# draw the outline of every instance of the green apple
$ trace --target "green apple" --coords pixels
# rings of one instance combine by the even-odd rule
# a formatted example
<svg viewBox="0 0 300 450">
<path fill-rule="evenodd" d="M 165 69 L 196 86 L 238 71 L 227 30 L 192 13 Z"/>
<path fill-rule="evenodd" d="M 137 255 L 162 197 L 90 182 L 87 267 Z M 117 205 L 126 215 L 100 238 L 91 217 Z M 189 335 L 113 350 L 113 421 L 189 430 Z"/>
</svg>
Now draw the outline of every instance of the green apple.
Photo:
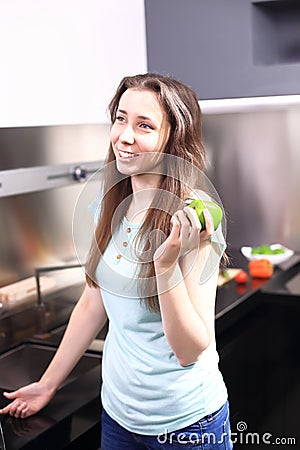
<svg viewBox="0 0 300 450">
<path fill-rule="evenodd" d="M 208 209 L 213 219 L 214 225 L 214 230 L 216 230 L 220 223 L 222 219 L 223 213 L 221 208 L 217 203 L 210 201 L 209 201 L 197 200 L 197 199 L 192 201 L 192 202 L 188 204 L 188 207 L 194 208 L 202 225 L 202 229 L 206 229 L 204 214 L 203 216 L 203 211 L 204 209 Z"/>
</svg>

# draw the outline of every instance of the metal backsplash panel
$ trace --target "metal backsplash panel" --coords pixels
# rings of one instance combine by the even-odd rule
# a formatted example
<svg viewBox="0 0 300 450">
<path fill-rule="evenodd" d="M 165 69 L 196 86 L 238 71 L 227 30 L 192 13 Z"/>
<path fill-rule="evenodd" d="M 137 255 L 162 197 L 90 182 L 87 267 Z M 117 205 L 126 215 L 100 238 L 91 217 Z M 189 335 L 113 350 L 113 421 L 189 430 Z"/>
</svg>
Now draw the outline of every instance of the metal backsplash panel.
<svg viewBox="0 0 300 450">
<path fill-rule="evenodd" d="M 107 146 L 109 139 L 109 125 L 68 125 L 66 126 L 53 126 L 29 127 L 7 128 L 0 128 L 0 171 L 5 170 L 56 164 L 64 164 L 76 161 L 89 161 L 99 159 L 104 159 L 107 151 Z"/>
<path fill-rule="evenodd" d="M 101 167 L 107 151 L 109 139 L 109 125 L 81 125 L 79 126 L 64 126 L 6 129 L 0 129 L 0 178 L 7 179 L 10 175 L 20 187 L 17 195 L 2 195 L 0 190 L 0 287 L 33 275 L 35 267 L 62 263 L 76 259 L 77 255 L 74 246 L 72 232 L 72 223 L 75 205 L 79 195 L 85 183 L 74 181 L 71 175 L 54 180 L 50 180 L 48 189 L 46 181 L 42 187 L 39 173 L 50 168 L 59 172 L 65 168 L 76 166 L 76 161 L 86 163 L 88 167 L 91 161 L 96 166 Z M 91 238 L 85 230 L 85 221 L 77 225 L 76 231 L 78 235 L 77 240 L 86 249 Z M 22 183 L 26 186 L 24 180 L 25 174 L 32 169 L 33 180 L 29 180 L 32 187 L 32 192 L 21 193 Z M 85 214 L 89 214 L 87 204 Z M 26 168 L 26 170 L 17 171 L 21 168 Z"/>
<path fill-rule="evenodd" d="M 208 175 L 218 191 L 227 212 L 228 226 L 228 240 L 229 246 L 238 247 L 245 245 L 254 245 L 280 243 L 294 250 L 300 251 L 300 106 L 267 111 L 240 112 L 233 114 L 205 115 L 203 129 L 205 142 L 209 157 Z"/>
<path fill-rule="evenodd" d="M 258 245 L 262 243 L 280 243 L 295 250 L 300 250 L 300 106 L 287 109 L 225 114 L 203 115 L 203 131 L 209 158 L 208 174 L 222 199 L 227 214 L 229 247 L 240 247 L 244 245 Z M 73 209 L 83 184 L 72 183 L 63 187 L 0 198 L 0 286 L 32 275 L 35 266 L 71 260 L 76 257 L 72 234 Z M 103 160 L 107 151 L 109 126 L 84 125 L 7 129 L 0 129 L 0 172 L 14 169 L 89 161 Z M 84 221 L 77 228 L 79 239 L 86 247 L 88 239 Z"/>
</svg>

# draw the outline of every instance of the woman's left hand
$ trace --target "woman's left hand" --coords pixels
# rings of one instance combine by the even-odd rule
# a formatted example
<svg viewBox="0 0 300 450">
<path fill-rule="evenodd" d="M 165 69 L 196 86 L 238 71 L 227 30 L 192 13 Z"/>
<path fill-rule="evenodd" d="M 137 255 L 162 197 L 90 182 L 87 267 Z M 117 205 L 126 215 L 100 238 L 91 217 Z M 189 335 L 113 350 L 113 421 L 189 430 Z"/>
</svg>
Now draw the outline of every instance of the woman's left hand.
<svg viewBox="0 0 300 450">
<path fill-rule="evenodd" d="M 206 226 L 205 230 L 201 231 L 201 224 L 195 210 L 189 207 L 185 207 L 184 209 L 176 212 L 171 218 L 172 226 L 171 233 L 162 245 L 154 252 L 154 262 L 156 270 L 168 270 L 178 261 L 180 257 L 209 243 L 214 230 L 213 220 L 210 213 L 206 208 L 203 212 Z"/>
</svg>

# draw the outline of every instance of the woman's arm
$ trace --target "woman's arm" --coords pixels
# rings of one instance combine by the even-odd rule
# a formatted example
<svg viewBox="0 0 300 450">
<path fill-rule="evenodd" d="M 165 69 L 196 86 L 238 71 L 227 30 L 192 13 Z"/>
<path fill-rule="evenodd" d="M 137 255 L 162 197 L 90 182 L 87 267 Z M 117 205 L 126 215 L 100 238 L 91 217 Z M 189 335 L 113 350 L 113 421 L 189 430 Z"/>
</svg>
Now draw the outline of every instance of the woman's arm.
<svg viewBox="0 0 300 450">
<path fill-rule="evenodd" d="M 69 374 L 106 322 L 107 318 L 99 288 L 94 288 L 86 286 L 83 293 L 75 307 L 72 313 L 63 338 L 54 358 L 41 378 L 40 382 L 46 385 L 51 389 L 57 390 L 60 385 Z"/>
<path fill-rule="evenodd" d="M 194 363 L 200 355 L 208 346 L 214 334 L 215 308 L 215 300 L 217 283 L 218 269 L 217 267 L 205 283 L 199 284 L 200 275 L 207 261 L 212 246 L 208 240 L 213 231 L 208 213 L 206 219 L 206 231 L 201 232 L 201 240 L 200 235 L 201 225 L 189 207 L 185 213 L 181 212 L 176 213 L 171 233 L 160 252 L 156 256 L 154 264 L 156 272 L 158 294 L 164 330 L 166 337 L 180 364 L 184 366 Z M 179 264 L 179 258 L 182 253 L 186 254 L 181 259 Z M 190 215 L 187 220 L 186 214 Z"/>
<path fill-rule="evenodd" d="M 71 315 L 66 331 L 57 351 L 51 362 L 39 381 L 30 385 L 21 388 L 16 391 L 4 394 L 6 398 L 13 400 L 12 402 L 1 410 L 1 414 L 9 414 L 12 416 L 24 418 L 36 413 L 46 405 L 83 355 L 86 350 L 106 322 L 107 318 L 99 288 L 92 288 L 86 286 Z"/>
</svg>

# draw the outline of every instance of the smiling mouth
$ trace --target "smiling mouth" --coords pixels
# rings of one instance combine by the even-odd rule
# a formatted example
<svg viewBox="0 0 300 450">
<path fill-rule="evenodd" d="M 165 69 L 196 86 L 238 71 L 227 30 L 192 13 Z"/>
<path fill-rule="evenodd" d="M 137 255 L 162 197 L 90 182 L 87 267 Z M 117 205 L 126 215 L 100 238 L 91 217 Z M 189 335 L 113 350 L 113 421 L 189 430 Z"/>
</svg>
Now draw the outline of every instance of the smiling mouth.
<svg viewBox="0 0 300 450">
<path fill-rule="evenodd" d="M 118 152 L 121 159 L 129 159 L 133 158 L 137 156 L 138 155 L 130 152 L 118 150 L 120 151 Z"/>
</svg>

